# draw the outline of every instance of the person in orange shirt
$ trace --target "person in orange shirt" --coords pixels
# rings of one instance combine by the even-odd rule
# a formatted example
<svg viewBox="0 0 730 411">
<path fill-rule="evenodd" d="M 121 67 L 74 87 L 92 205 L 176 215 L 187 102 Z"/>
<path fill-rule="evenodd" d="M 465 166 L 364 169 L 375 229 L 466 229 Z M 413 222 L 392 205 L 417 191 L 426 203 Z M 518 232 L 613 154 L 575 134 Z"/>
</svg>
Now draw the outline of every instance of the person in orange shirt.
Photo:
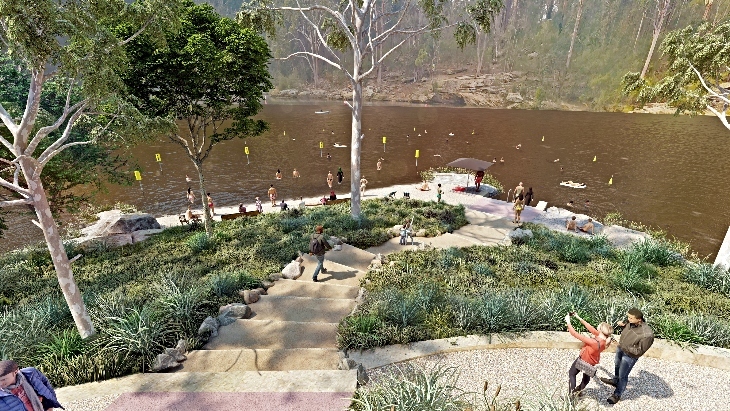
<svg viewBox="0 0 730 411">
<path fill-rule="evenodd" d="M 596 329 L 575 313 L 571 313 L 565 316 L 567 328 L 570 334 L 584 344 L 577 359 L 573 363 L 569 371 L 569 385 L 570 393 L 574 395 L 579 395 L 589 382 L 592 375 L 587 374 L 583 370 L 582 380 L 580 385 L 576 386 L 576 377 L 580 371 L 578 364 L 581 361 L 593 366 L 597 365 L 600 361 L 600 355 L 612 341 L 613 328 L 609 323 L 600 323 Z M 591 337 L 586 336 L 577 332 L 572 326 L 571 321 L 572 316 L 578 319 L 581 323 L 592 335 Z"/>
</svg>

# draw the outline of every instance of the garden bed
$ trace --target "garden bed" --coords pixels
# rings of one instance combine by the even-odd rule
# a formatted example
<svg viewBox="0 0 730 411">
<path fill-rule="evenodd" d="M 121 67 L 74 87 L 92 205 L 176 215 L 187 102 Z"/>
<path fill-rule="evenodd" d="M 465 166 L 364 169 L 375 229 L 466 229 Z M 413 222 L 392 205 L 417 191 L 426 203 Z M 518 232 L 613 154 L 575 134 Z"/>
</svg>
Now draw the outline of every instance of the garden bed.
<svg viewBox="0 0 730 411">
<path fill-rule="evenodd" d="M 233 301 L 241 301 L 237 291 L 258 287 L 271 273 L 277 273 L 299 252 L 307 252 L 310 236 L 316 225 L 324 225 L 326 234 L 346 239 L 348 243 L 363 248 L 380 244 L 392 237 L 387 230 L 409 217 L 430 236 L 457 229 L 467 223 L 463 207 L 412 200 L 369 200 L 362 203 L 362 219 L 353 220 L 346 204 L 280 213 L 267 213 L 255 217 L 217 223 L 210 239 L 203 232 L 181 227 L 168 229 L 146 241 L 117 248 L 109 248 L 102 242 L 84 251 L 67 243 L 67 253 L 72 256 L 80 253 L 84 256 L 73 264 L 74 275 L 96 327 L 97 336 L 83 341 L 76 330 L 66 303 L 60 294 L 58 282 L 47 250 L 41 246 L 8 253 L 0 257 L 0 306 L 5 310 L 0 316 L 0 357 L 14 359 L 24 366 L 35 366 L 45 373 L 56 387 L 111 378 L 148 369 L 153 358 L 166 347 L 174 346 L 178 339 L 187 339 L 191 348 L 198 348 L 205 342 L 198 337 L 197 331 L 203 319 L 210 315 L 217 315 L 219 307 Z"/>
</svg>

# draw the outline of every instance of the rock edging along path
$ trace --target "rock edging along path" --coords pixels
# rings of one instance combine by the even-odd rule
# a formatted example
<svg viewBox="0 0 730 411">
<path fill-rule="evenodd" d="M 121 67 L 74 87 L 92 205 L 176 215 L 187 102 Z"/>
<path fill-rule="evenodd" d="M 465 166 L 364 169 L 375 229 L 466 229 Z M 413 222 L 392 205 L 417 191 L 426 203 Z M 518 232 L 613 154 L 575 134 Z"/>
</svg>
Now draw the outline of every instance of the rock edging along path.
<svg viewBox="0 0 730 411">
<path fill-rule="evenodd" d="M 534 331 L 516 334 L 471 335 L 467 336 L 415 342 L 408 344 L 387 346 L 364 350 L 350 352 L 349 357 L 355 361 L 362 364 L 366 369 L 370 369 L 441 353 L 474 350 L 516 348 L 574 349 L 579 350 L 583 344 L 566 332 L 542 331 Z M 688 349 L 658 338 L 644 356 L 648 357 L 709 367 L 730 371 L 730 350 L 721 348 L 701 345 Z M 616 344 L 606 348 L 606 352 L 615 352 Z"/>
</svg>

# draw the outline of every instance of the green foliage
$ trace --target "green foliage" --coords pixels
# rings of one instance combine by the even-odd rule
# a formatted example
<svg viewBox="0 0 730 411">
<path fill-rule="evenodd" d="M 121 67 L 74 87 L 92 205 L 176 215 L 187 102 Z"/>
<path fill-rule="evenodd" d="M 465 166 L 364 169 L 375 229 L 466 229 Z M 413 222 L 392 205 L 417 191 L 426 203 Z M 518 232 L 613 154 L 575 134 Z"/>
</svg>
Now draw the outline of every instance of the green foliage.
<svg viewBox="0 0 730 411">
<path fill-rule="evenodd" d="M 430 371 L 420 368 L 402 368 L 380 377 L 379 381 L 370 384 L 357 390 L 353 399 L 353 404 L 350 409 L 358 411 L 374 411 L 387 410 L 396 403 L 397 409 L 410 411 L 425 410 L 460 411 L 468 408 L 469 404 L 466 393 L 455 387 L 458 376 L 456 368 L 438 367 Z"/>
<path fill-rule="evenodd" d="M 730 297 L 730 270 L 724 269 L 722 267 L 707 263 L 693 263 L 685 266 L 683 276 L 685 280 L 711 291 L 719 293 L 724 295 Z"/>
<path fill-rule="evenodd" d="M 192 235 L 187 239 L 186 243 L 190 250 L 195 253 L 199 253 L 210 249 L 215 246 L 215 241 L 209 237 L 203 232 L 197 232 Z"/>
</svg>

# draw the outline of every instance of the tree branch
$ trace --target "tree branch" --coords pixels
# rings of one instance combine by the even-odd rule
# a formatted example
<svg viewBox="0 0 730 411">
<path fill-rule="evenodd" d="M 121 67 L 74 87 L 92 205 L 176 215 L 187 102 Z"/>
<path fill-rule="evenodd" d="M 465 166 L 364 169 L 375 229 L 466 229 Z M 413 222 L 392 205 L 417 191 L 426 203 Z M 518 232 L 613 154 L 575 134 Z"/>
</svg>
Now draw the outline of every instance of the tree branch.
<svg viewBox="0 0 730 411">
<path fill-rule="evenodd" d="M 12 191 L 20 194 L 26 197 L 30 196 L 30 192 L 16 184 L 10 182 L 0 177 L 0 186 L 1 186 Z"/>
<path fill-rule="evenodd" d="M 283 58 L 277 58 L 277 60 L 286 60 L 290 58 L 295 56 L 306 55 L 312 56 L 319 59 L 344 72 L 345 72 L 349 79 L 353 80 L 353 77 L 343 67 L 336 63 L 324 57 L 314 53 L 303 51 L 301 52 L 296 52 L 289 55 Z"/>
<path fill-rule="evenodd" d="M 141 34 L 153 20 L 154 18 L 152 17 L 147 20 L 139 30 L 126 39 L 121 41 L 116 45 L 119 47 L 123 46 L 130 42 Z"/>
<path fill-rule="evenodd" d="M 277 10 L 300 11 L 300 12 L 316 10 L 321 10 L 329 14 L 335 18 L 341 25 L 345 34 L 353 47 L 357 44 L 355 36 L 351 33 L 345 20 L 342 14 L 331 9 L 327 7 L 319 5 L 313 5 L 315 6 L 303 7 L 277 7 L 272 9 Z"/>
<path fill-rule="evenodd" d="M 70 136 L 71 131 L 76 121 L 83 114 L 86 107 L 87 102 L 84 102 L 78 109 L 69 119 L 65 129 L 61 137 L 48 147 L 44 151 L 38 158 L 40 163 L 45 164 L 44 158 L 53 152 L 59 149 Z"/>
<path fill-rule="evenodd" d="M 33 122 L 35 122 L 40 101 L 42 85 L 42 81 L 43 74 L 37 69 L 31 69 L 31 80 L 26 103 L 26 107 L 22 118 L 17 130 L 21 135 L 14 134 L 16 147 L 21 147 L 27 140 L 28 135 L 23 132 L 26 130 L 30 132 L 29 128 L 32 128 Z"/>
<path fill-rule="evenodd" d="M 32 156 L 35 150 L 42 140 L 52 132 L 58 129 L 63 124 L 70 113 L 78 109 L 85 104 L 88 103 L 88 99 L 83 100 L 69 107 L 70 101 L 71 87 L 69 87 L 66 104 L 63 114 L 59 117 L 55 123 L 49 126 L 42 127 L 36 134 L 33 139 L 24 152 L 25 155 Z"/>
<path fill-rule="evenodd" d="M 45 166 L 51 159 L 64 150 L 68 148 L 73 146 L 77 146 L 91 144 L 95 142 L 93 139 L 89 141 L 75 142 L 66 144 L 62 146 L 58 149 L 50 153 L 39 160 L 39 163 L 41 167 Z"/>
<path fill-rule="evenodd" d="M 314 28 L 316 34 L 319 40 L 338 61 L 340 61 L 340 59 L 327 43 L 324 38 L 318 26 L 308 18 L 304 11 L 300 10 L 301 15 L 312 28 Z M 299 5 L 299 0 L 297 0 L 297 5 Z M 350 30 L 344 30 L 349 31 Z"/>
<path fill-rule="evenodd" d="M 19 200 L 0 201 L 0 208 L 17 206 L 33 204 L 33 201 L 30 199 L 21 199 Z"/>
<path fill-rule="evenodd" d="M 0 118 L 5 126 L 6 126 L 14 137 L 17 133 L 18 127 L 14 122 L 12 118 L 8 112 L 3 107 L 2 103 L 0 103 Z M 13 145 L 8 142 L 4 137 L 0 136 L 0 141 L 4 146 L 10 150 L 10 152 L 17 156 L 14 149 Z"/>
</svg>

